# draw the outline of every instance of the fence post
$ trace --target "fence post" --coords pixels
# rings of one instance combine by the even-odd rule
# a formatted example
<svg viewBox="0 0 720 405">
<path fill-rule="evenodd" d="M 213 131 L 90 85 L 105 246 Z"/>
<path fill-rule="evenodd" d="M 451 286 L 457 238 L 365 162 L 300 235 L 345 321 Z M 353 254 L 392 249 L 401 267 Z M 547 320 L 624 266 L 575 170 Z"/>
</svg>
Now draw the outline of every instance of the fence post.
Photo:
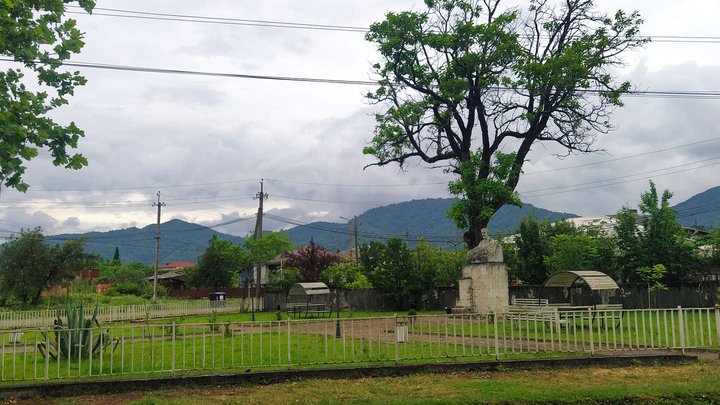
<svg viewBox="0 0 720 405">
<path fill-rule="evenodd" d="M 493 313 L 490 314 L 493 316 L 494 330 L 494 338 L 495 352 L 495 356 L 496 360 L 499 360 L 499 341 L 498 334 L 499 336 L 498 327 L 498 318 L 497 314 Z"/>
<path fill-rule="evenodd" d="M 682 308 L 679 304 L 677 307 L 680 333 L 680 339 L 681 351 L 684 356 L 685 353 L 685 331 L 684 318 Z"/>
<path fill-rule="evenodd" d="M 395 362 L 396 365 L 399 364 L 399 360 L 398 333 L 398 329 L 397 314 L 394 314 L 394 318 L 395 324 L 394 328 L 395 334 Z"/>
<path fill-rule="evenodd" d="M 176 323 L 177 322 L 173 321 L 172 326 L 172 352 L 171 367 L 171 371 L 172 375 L 175 375 L 176 350 Z M 184 352 L 183 355 L 184 357 Z"/>
<path fill-rule="evenodd" d="M 716 305 L 714 310 L 715 314 L 716 326 L 716 334 L 717 336 L 716 343 L 719 349 L 720 347 L 720 306 Z"/>
<path fill-rule="evenodd" d="M 594 356 L 594 334 L 593 325 L 594 315 L 592 311 L 593 311 L 591 308 L 588 314 L 588 318 L 589 324 L 588 329 L 590 341 L 590 352 L 591 356 Z"/>
<path fill-rule="evenodd" d="M 288 366 L 292 366 L 291 347 L 291 323 L 289 314 L 288 313 L 287 322 L 287 354 Z"/>
<path fill-rule="evenodd" d="M 49 380 L 49 366 L 50 354 L 49 350 L 50 346 L 50 329 L 51 328 L 47 327 L 45 337 L 46 337 L 45 346 L 45 373 L 44 378 L 46 382 Z M 60 350 L 58 346 L 58 348 L 58 353 Z M 58 355 L 58 362 L 60 361 Z"/>
</svg>

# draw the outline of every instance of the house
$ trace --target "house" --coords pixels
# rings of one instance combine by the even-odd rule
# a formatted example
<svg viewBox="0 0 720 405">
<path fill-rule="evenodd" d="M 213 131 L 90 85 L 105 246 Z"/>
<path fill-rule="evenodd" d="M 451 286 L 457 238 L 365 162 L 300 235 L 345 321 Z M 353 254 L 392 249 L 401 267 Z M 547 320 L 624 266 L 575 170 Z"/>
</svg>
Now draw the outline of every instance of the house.
<svg viewBox="0 0 720 405">
<path fill-rule="evenodd" d="M 163 264 L 158 266 L 158 274 L 157 279 L 159 284 L 170 290 L 177 289 L 183 289 L 184 285 L 183 275 L 185 269 L 196 266 L 198 263 L 182 261 L 176 261 Z M 147 278 L 151 283 L 154 282 L 154 273 L 147 277 Z"/>
</svg>

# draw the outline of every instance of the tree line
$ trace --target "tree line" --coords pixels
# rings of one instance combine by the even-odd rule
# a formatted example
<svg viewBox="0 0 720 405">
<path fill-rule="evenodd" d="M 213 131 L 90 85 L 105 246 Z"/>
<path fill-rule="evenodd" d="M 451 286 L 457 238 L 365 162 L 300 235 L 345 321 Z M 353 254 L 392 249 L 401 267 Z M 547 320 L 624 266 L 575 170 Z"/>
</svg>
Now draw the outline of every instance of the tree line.
<svg viewBox="0 0 720 405">
<path fill-rule="evenodd" d="M 617 213 L 612 232 L 607 232 L 596 226 L 575 226 L 572 222 L 562 221 L 552 224 L 548 221 L 539 221 L 531 217 L 523 219 L 513 241 L 503 241 L 506 262 L 511 280 L 531 284 L 540 284 L 551 274 L 561 271 L 592 270 L 602 271 L 619 281 L 644 283 L 650 286 L 675 282 L 687 279 L 691 272 L 702 274 L 710 269 L 720 267 L 720 230 L 689 240 L 688 233 L 676 219 L 676 212 L 668 205 L 673 193 L 666 189 L 660 194 L 651 180 L 649 190 L 643 193 L 637 211 L 625 205 Z"/>
</svg>

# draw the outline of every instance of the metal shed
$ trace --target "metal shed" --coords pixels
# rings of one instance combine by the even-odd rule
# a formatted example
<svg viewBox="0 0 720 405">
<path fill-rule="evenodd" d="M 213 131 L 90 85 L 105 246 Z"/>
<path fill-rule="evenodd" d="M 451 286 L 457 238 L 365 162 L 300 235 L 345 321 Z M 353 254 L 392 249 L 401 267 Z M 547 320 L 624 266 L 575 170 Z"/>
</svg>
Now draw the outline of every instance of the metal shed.
<svg viewBox="0 0 720 405">
<path fill-rule="evenodd" d="M 606 291 L 619 290 L 620 288 L 613 278 L 604 273 L 597 271 L 566 271 L 553 274 L 544 282 L 538 296 L 543 299 L 543 292 L 548 288 L 557 287 L 562 288 L 566 288 L 570 290 L 578 284 L 583 284 L 587 286 L 592 294 L 593 306 L 597 307 L 598 304 L 597 299 L 602 291 Z M 608 304 L 602 302 L 599 304 Z M 567 299 L 571 299 L 570 295 Z"/>
<path fill-rule="evenodd" d="M 307 283 L 297 283 L 292 286 L 288 293 L 286 305 L 286 310 L 296 315 L 300 315 L 309 316 L 313 314 L 329 314 L 332 308 L 331 299 L 331 292 L 327 285 L 321 282 L 311 282 Z"/>
<path fill-rule="evenodd" d="M 330 290 L 326 284 L 321 282 L 308 282 L 304 283 L 295 283 L 290 289 L 288 293 L 288 301 L 297 302 L 309 302 L 313 300 L 313 298 L 318 299 L 318 298 L 323 299 L 331 294 Z"/>
</svg>

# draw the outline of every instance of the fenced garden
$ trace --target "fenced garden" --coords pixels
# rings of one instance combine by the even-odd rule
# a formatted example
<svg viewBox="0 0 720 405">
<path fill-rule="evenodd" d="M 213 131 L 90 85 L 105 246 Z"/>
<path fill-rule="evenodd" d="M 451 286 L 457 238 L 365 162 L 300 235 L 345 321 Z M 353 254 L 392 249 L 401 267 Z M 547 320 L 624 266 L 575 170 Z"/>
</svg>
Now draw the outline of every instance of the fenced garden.
<svg viewBox="0 0 720 405">
<path fill-rule="evenodd" d="M 496 314 L 389 316 L 370 318 L 315 319 L 246 322 L 172 322 L 99 325 L 86 324 L 81 327 L 33 327 L 0 331 L 0 379 L 8 384 L 64 380 L 84 380 L 94 378 L 123 378 L 201 373 L 234 372 L 321 367 L 545 357 L 556 356 L 584 356 L 598 353 L 649 350 L 715 349 L 719 345 L 720 313 L 713 309 L 656 309 L 646 310 L 576 311 Z"/>
</svg>

